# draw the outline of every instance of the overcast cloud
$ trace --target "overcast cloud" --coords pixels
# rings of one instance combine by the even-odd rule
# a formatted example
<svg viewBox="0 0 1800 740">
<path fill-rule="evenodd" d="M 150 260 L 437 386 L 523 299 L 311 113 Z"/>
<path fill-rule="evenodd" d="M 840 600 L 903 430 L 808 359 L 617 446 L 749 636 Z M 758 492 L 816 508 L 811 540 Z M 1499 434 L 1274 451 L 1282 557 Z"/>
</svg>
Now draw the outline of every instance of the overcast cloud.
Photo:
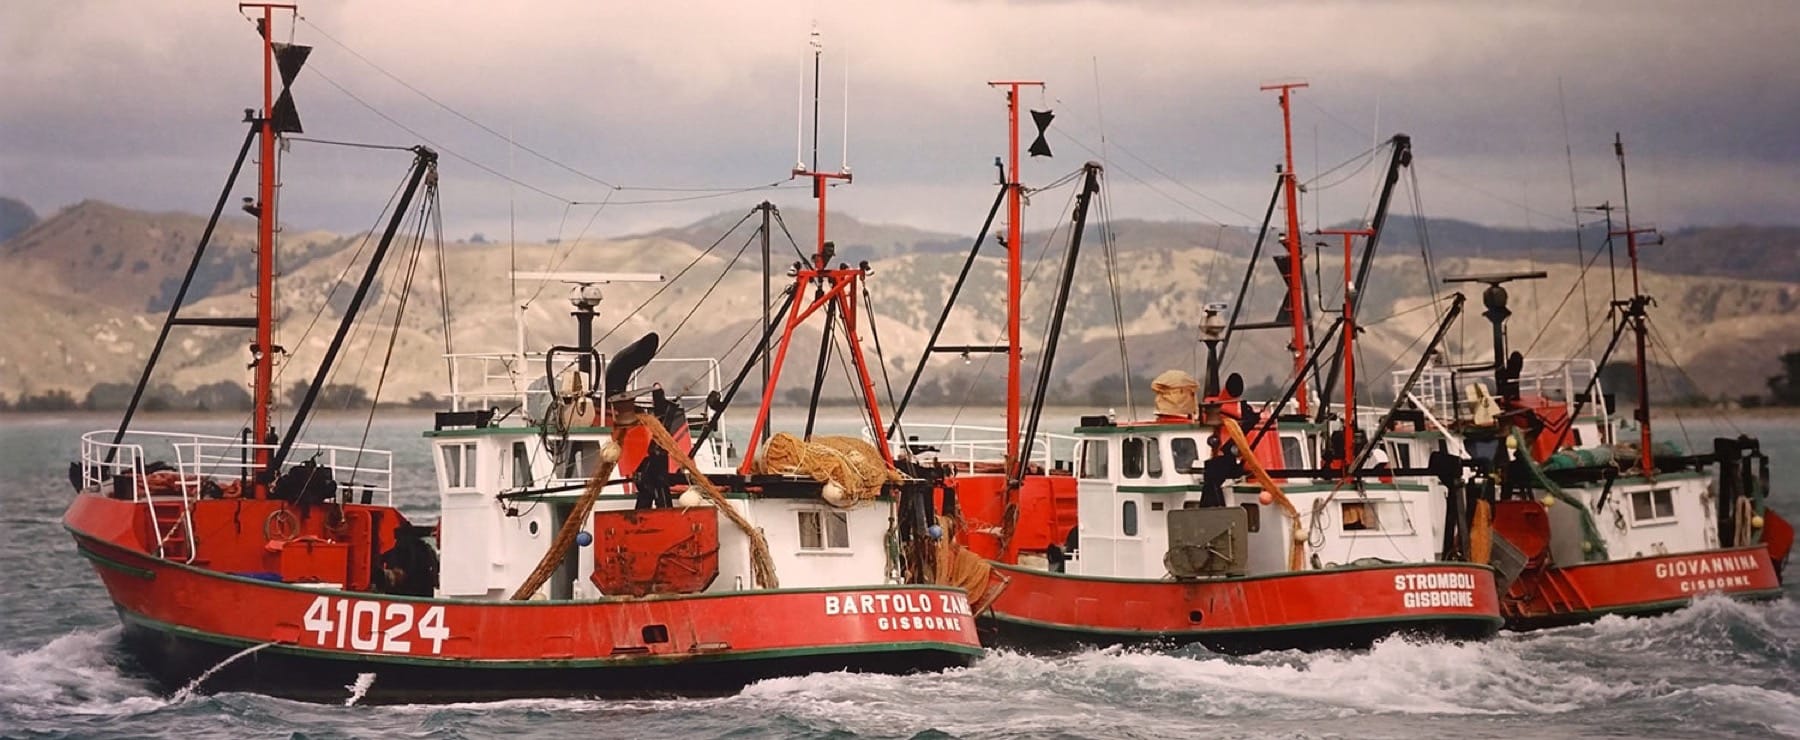
<svg viewBox="0 0 1800 740">
<path fill-rule="evenodd" d="M 1623 131 L 1630 157 L 1638 218 L 1664 225 L 1800 222 L 1800 4 L 1789 2 L 1304 3 L 1098 2 L 333 2 L 305 0 L 293 40 L 317 47 L 294 92 L 309 136 L 399 145 L 428 139 L 441 149 L 445 220 L 450 236 L 503 235 L 514 211 L 522 240 L 579 234 L 596 209 L 564 202 L 612 200 L 589 233 L 614 234 L 747 207 L 768 196 L 791 212 L 811 209 L 802 187 L 651 206 L 626 203 L 695 195 L 629 188 L 730 187 L 782 181 L 795 163 L 797 83 L 808 60 L 807 35 L 815 19 L 825 39 L 822 166 L 839 165 L 846 69 L 849 76 L 849 161 L 856 183 L 833 191 L 832 206 L 865 219 L 970 231 L 992 196 L 993 157 L 1004 150 L 1004 100 L 987 79 L 1044 79 L 1049 88 L 1024 100 L 1056 111 L 1055 159 L 1031 161 L 1025 180 L 1042 184 L 1106 153 L 1114 215 L 1248 224 L 1261 215 L 1281 148 L 1279 112 L 1262 82 L 1302 78 L 1294 129 L 1303 178 L 1366 150 L 1378 134 L 1412 134 L 1426 215 L 1518 226 L 1566 225 L 1571 191 L 1558 84 L 1563 89 L 1577 190 L 1584 204 L 1619 197 L 1611 133 Z M 231 2 L 43 2 L 0 4 L 0 194 L 21 197 L 44 214 L 87 197 L 144 209 L 202 211 L 210 206 L 242 135 L 241 110 L 259 103 L 260 65 L 253 31 Z M 405 170 L 406 157 L 296 143 L 286 168 L 285 222 L 343 231 L 367 227 Z M 1364 213 L 1375 167 L 1338 187 L 1317 190 L 1306 214 L 1330 222 Z M 613 189 L 514 148 L 396 82 L 395 78 L 570 168 L 626 189 Z M 551 194 L 512 185 L 469 160 Z"/>
</svg>

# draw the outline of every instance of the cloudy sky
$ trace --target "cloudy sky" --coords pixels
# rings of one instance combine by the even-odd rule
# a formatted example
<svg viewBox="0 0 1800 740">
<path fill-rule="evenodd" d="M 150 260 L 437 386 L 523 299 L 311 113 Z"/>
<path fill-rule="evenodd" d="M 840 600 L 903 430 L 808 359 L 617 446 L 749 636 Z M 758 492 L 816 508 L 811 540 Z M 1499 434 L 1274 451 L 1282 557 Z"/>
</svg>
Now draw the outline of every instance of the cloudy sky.
<svg viewBox="0 0 1800 740">
<path fill-rule="evenodd" d="M 832 206 L 866 219 L 972 232 L 992 196 L 993 158 L 1005 149 L 1004 100 L 988 79 L 1043 79 L 1049 86 L 1024 102 L 1057 111 L 1053 159 L 1030 161 L 1025 180 L 1044 184 L 1092 159 L 1106 158 L 1113 214 L 1243 225 L 1259 219 L 1281 151 L 1280 114 L 1264 82 L 1305 79 L 1294 110 L 1298 166 L 1304 178 L 1353 158 L 1399 130 L 1414 136 L 1424 214 L 1516 226 L 1567 225 L 1571 193 L 1565 142 L 1573 149 L 1574 188 L 1585 205 L 1619 197 L 1611 134 L 1625 134 L 1637 218 L 1663 225 L 1800 222 L 1800 3 L 1784 2 L 1099 2 L 455 2 L 310 0 L 299 23 L 278 22 L 278 34 L 317 47 L 295 90 L 308 136 L 388 144 L 429 143 L 441 151 L 445 224 L 450 236 L 503 235 L 516 222 L 519 239 L 615 234 L 748 207 L 768 196 L 791 213 L 811 210 L 803 187 L 721 194 L 725 190 L 783 182 L 795 163 L 798 87 L 811 59 L 806 37 L 816 21 L 825 47 L 820 166 L 840 165 L 848 84 L 848 160 L 856 183 L 833 191 Z M 241 110 L 260 102 L 258 42 L 233 2 L 22 1 L 0 6 L 0 194 L 22 198 L 43 214 L 89 197 L 146 209 L 202 212 L 210 206 L 242 135 Z M 297 143 L 285 163 L 284 220 L 293 225 L 346 231 L 368 227 L 405 171 L 406 155 Z M 1320 181 L 1307 207 L 1308 220 L 1334 221 L 1364 213 L 1376 169 L 1350 165 Z"/>
</svg>

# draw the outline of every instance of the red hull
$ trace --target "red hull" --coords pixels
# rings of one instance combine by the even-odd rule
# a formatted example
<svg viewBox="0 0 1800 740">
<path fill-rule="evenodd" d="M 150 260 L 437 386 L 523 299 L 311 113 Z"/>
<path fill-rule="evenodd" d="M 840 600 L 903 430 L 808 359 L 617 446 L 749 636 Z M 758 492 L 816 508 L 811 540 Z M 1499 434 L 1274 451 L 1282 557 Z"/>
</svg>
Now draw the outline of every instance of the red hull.
<svg viewBox="0 0 1800 740">
<path fill-rule="evenodd" d="M 144 505 L 81 493 L 64 517 L 81 553 L 92 560 L 127 628 L 128 643 L 146 655 L 145 666 L 168 684 L 182 685 L 233 652 L 268 644 L 209 680 L 205 688 L 241 688 L 304 698 L 343 699 L 346 675 L 376 673 L 368 700 L 442 700 L 513 695 L 647 695 L 730 691 L 759 678 L 816 670 L 921 670 L 968 664 L 981 654 L 973 619 L 961 590 L 924 586 L 800 589 L 626 598 L 589 602 L 490 602 L 413 598 L 296 586 L 236 576 L 158 558 L 145 551 L 133 526 Z"/>
<path fill-rule="evenodd" d="M 1684 607 L 1700 594 L 1715 593 L 1750 599 L 1779 597 L 1782 586 L 1766 545 L 1695 553 L 1655 556 L 1562 567 L 1527 568 L 1510 586 L 1502 605 L 1508 628 L 1525 629 L 1591 621 L 1607 614 L 1654 614 Z"/>
<path fill-rule="evenodd" d="M 1238 653 L 1277 649 L 1355 648 L 1396 632 L 1423 632 L 1461 639 L 1484 637 L 1498 630 L 1501 620 L 1493 570 L 1464 562 L 1373 566 L 1220 580 L 1182 582 L 1084 577 L 995 564 L 996 572 L 1007 583 L 991 609 L 996 641 L 1005 644 L 1109 644 L 1153 641 L 1198 642 L 1218 651 Z"/>
</svg>

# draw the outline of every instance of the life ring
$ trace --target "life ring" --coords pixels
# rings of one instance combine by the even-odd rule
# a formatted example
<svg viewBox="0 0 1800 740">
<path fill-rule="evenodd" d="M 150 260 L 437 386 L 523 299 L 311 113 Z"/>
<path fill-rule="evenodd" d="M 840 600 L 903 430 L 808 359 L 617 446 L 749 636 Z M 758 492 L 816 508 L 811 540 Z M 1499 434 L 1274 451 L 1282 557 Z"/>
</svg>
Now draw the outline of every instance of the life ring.
<svg viewBox="0 0 1800 740">
<path fill-rule="evenodd" d="M 288 542 L 294 540 L 300 533 L 301 524 L 297 516 L 286 508 L 282 508 L 271 512 L 264 522 L 262 529 L 265 539 L 271 542 Z"/>
</svg>

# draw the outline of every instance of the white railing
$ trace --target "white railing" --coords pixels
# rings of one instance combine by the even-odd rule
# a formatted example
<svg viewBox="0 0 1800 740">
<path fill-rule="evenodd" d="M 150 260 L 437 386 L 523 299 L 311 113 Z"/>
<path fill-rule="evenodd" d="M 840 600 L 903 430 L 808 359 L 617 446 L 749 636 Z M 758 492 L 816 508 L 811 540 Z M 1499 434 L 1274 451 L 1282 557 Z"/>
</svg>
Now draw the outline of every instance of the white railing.
<svg viewBox="0 0 1800 740">
<path fill-rule="evenodd" d="M 119 443 L 112 443 L 113 430 L 88 431 L 80 440 L 82 489 L 103 491 L 129 480 L 132 501 L 144 503 L 150 510 L 151 527 L 158 544 L 159 557 L 174 531 L 165 532 L 155 513 L 156 500 L 145 469 L 150 463 L 172 457 L 181 504 L 180 526 L 184 527 L 188 546 L 187 561 L 192 562 L 197 553 L 190 513 L 192 502 L 200 497 L 203 483 L 220 479 L 247 481 L 254 475 L 257 450 L 276 451 L 277 445 L 245 443 L 236 438 L 216 435 L 149 431 L 128 432 Z M 311 460 L 330 471 L 346 501 L 359 491 L 371 498 L 380 493 L 384 504 L 392 506 L 393 480 L 392 452 L 344 446 L 298 443 L 290 447 L 289 462 Z"/>
<path fill-rule="evenodd" d="M 473 353 L 444 355 L 449 364 L 449 399 L 452 411 L 467 411 L 497 408 L 504 412 L 516 408 L 529 415 L 546 407 L 560 388 L 551 387 L 545 374 L 546 353 Z M 658 358 L 651 361 L 634 377 L 634 381 L 648 372 L 675 396 L 704 396 L 723 387 L 718 359 L 708 358 Z M 603 354 L 584 386 L 603 398 L 615 389 L 605 388 L 604 376 L 608 357 Z M 577 367 L 578 354 L 558 353 L 557 367 L 551 368 L 558 379 Z"/>
<path fill-rule="evenodd" d="M 907 435 L 906 440 L 894 439 L 889 442 L 898 451 L 903 445 L 933 447 L 937 452 L 922 452 L 919 456 L 933 457 L 961 472 L 973 472 L 978 463 L 996 464 L 1004 461 L 1007 442 L 1006 428 L 957 424 L 906 423 L 899 430 Z M 1065 460 L 1072 460 L 1077 438 L 1072 435 L 1040 433 L 1033 440 L 1030 460 L 1046 472 L 1054 469 L 1058 453 Z"/>
<path fill-rule="evenodd" d="M 1589 412 L 1599 416 L 1605 425 L 1610 412 L 1600 401 L 1603 389 L 1594 381 L 1597 367 L 1593 360 L 1584 358 L 1546 359 L 1527 359 L 1520 373 L 1519 388 L 1521 395 L 1539 397 L 1571 404 L 1571 411 L 1577 395 L 1587 391 L 1589 384 L 1593 383 L 1592 398 L 1584 408 L 1584 415 Z M 1470 400 L 1465 387 L 1470 384 L 1479 384 L 1490 393 L 1496 391 L 1492 370 L 1457 372 L 1444 368 L 1431 368 L 1422 374 L 1412 393 L 1433 414 L 1444 419 L 1466 420 L 1471 417 Z M 1397 371 L 1392 374 L 1393 389 L 1398 394 L 1411 371 Z"/>
</svg>

